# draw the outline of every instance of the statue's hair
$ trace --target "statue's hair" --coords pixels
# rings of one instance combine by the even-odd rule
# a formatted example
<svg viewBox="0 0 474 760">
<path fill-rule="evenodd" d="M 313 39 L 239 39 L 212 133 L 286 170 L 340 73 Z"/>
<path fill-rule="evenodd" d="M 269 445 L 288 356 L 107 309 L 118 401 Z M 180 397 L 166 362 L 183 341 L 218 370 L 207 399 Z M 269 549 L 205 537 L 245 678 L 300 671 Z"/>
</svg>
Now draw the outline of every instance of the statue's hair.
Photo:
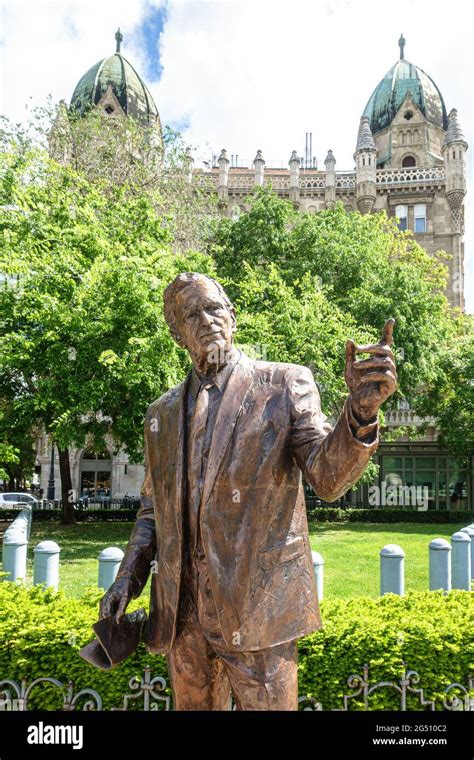
<svg viewBox="0 0 474 760">
<path fill-rule="evenodd" d="M 181 337 L 177 328 L 176 301 L 177 294 L 190 285 L 201 282 L 212 283 L 217 289 L 229 311 L 235 316 L 235 308 L 225 292 L 221 284 L 212 278 L 204 274 L 193 272 L 186 272 L 178 275 L 166 288 L 163 295 L 164 309 L 164 316 L 174 340 L 179 344 L 181 343 Z"/>
</svg>

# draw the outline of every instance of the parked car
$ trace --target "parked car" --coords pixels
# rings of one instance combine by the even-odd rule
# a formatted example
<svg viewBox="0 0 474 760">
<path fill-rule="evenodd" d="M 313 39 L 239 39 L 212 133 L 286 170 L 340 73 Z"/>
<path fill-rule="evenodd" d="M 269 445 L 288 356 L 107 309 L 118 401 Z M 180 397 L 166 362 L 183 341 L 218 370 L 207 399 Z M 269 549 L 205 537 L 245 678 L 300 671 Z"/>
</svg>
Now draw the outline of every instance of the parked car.
<svg viewBox="0 0 474 760">
<path fill-rule="evenodd" d="M 0 493 L 0 509 L 8 509 L 20 506 L 30 506 L 33 508 L 37 508 L 39 504 L 37 499 L 28 493 Z"/>
</svg>

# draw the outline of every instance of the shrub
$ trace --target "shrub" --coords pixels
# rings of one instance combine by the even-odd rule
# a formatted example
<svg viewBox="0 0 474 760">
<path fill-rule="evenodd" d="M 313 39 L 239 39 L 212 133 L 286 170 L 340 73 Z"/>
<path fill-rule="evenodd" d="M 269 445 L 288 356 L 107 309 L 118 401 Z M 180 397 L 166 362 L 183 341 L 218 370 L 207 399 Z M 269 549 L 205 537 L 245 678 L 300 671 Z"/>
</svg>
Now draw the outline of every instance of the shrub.
<svg viewBox="0 0 474 760">
<path fill-rule="evenodd" d="M 460 523 L 471 524 L 474 520 L 474 511 L 442 511 L 438 510 L 416 511 L 409 509 L 393 509 L 381 508 L 375 509 L 328 507 L 316 507 L 308 510 L 308 517 L 317 522 L 356 522 L 379 523 L 410 523 L 439 524 Z"/>
<path fill-rule="evenodd" d="M 472 662 L 474 654 L 471 597 L 468 591 L 455 591 L 445 594 L 441 592 L 410 592 L 404 598 L 389 594 L 376 600 L 366 598 L 322 601 L 321 606 L 324 628 L 299 641 L 299 693 L 312 696 L 322 703 L 324 710 L 342 707 L 342 696 L 350 692 L 346 679 L 353 673 L 362 675 L 364 663 L 370 667 L 370 683 L 381 680 L 398 680 L 404 673 L 403 663 L 420 674 L 420 685 L 424 688 L 425 698 L 441 700 L 446 685 L 456 681 L 467 686 L 469 676 L 473 674 Z M 19 584 L 4 581 L 0 586 L 0 678 L 31 681 L 42 676 L 52 676 L 64 683 L 71 678 L 77 691 L 87 687 L 96 689 L 102 697 L 104 709 L 121 706 L 124 694 L 130 693 L 129 682 L 133 676 L 142 677 L 144 667 L 149 666 L 153 675 L 168 678 L 165 656 L 149 655 L 142 644 L 135 654 L 110 672 L 100 671 L 78 657 L 78 650 L 93 638 L 91 626 L 97 619 L 101 591 L 92 588 L 80 599 L 68 598 L 62 593 L 39 587 L 27 588 Z M 61 709 L 58 691 L 41 685 L 31 692 L 30 709 Z M 370 697 L 370 709 L 399 709 L 399 699 L 386 688 Z M 130 610 L 147 605 L 148 600 L 145 596 L 131 603 Z M 418 698 L 409 698 L 408 709 L 422 710 Z M 360 704 L 352 700 L 351 709 L 360 709 Z M 140 709 L 140 705 L 132 705 L 131 709 Z"/>
</svg>

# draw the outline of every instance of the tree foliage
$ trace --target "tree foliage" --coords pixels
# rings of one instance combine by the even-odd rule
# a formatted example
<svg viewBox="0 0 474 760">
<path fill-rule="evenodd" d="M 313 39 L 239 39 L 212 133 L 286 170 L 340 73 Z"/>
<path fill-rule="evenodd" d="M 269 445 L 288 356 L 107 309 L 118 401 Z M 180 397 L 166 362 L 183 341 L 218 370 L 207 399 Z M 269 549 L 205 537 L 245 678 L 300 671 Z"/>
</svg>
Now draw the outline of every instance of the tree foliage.
<svg viewBox="0 0 474 760">
<path fill-rule="evenodd" d="M 249 211 L 238 218 L 218 220 L 208 241 L 208 250 L 215 259 L 218 275 L 227 279 L 230 292 L 238 301 L 248 290 L 248 273 L 251 269 L 264 284 L 275 266 L 287 290 L 286 303 L 290 293 L 301 303 L 318 293 L 318 299 L 327 303 L 327 311 L 339 319 L 344 337 L 357 339 L 357 332 L 376 340 L 387 317 L 396 318 L 394 337 L 399 369 L 399 394 L 413 399 L 420 388 L 437 375 L 439 359 L 456 330 L 457 315 L 450 307 L 442 291 L 447 281 L 447 268 L 443 262 L 445 253 L 431 258 L 409 233 L 400 231 L 383 213 L 363 216 L 356 212 L 348 214 L 340 204 L 316 214 L 296 212 L 290 203 L 280 200 L 268 187 L 257 191 Z M 324 367 L 324 363 L 317 364 L 318 376 L 324 386 L 333 387 L 329 377 L 341 370 L 341 362 Z M 307 353 L 315 350 L 316 333 L 302 333 L 299 338 Z M 254 308 L 266 314 L 269 322 L 274 304 L 263 298 Z M 326 330 L 325 319 L 319 319 L 319 331 Z M 279 330 L 280 320 L 274 320 L 274 329 Z"/>
<path fill-rule="evenodd" d="M 455 455 L 463 459 L 472 456 L 474 451 L 474 322 L 472 315 L 466 315 L 458 322 L 458 329 L 446 351 L 439 358 L 438 371 L 435 377 L 416 401 L 416 407 L 419 414 L 433 416 L 439 431 L 439 443 Z"/>
<path fill-rule="evenodd" d="M 23 154 L 2 154 L 0 265 L 5 278 L 0 292 L 0 302 L 4 319 L 2 343 L 0 350 L 2 397 L 14 387 L 17 412 L 41 427 L 56 440 L 60 453 L 71 446 L 92 445 L 103 449 L 105 438 L 114 451 L 124 447 L 133 462 L 142 460 L 142 420 L 148 403 L 180 380 L 189 361 L 174 343 L 163 320 L 162 290 L 180 270 L 212 271 L 210 258 L 192 251 L 182 255 L 173 250 L 171 229 L 148 195 L 129 194 L 125 186 L 104 189 L 71 168 L 49 160 L 43 152 L 30 151 Z"/>
</svg>

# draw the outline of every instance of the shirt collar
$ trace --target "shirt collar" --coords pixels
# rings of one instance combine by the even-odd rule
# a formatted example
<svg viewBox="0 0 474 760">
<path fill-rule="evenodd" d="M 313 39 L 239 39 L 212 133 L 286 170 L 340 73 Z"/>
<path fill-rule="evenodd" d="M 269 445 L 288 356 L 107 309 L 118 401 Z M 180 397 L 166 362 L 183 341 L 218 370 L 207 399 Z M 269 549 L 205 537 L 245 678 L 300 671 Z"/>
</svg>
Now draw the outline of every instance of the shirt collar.
<svg viewBox="0 0 474 760">
<path fill-rule="evenodd" d="M 200 377 L 193 366 L 191 373 L 191 377 L 189 389 L 194 399 L 195 398 L 201 383 L 207 381 L 212 382 L 222 394 L 234 365 L 240 360 L 241 354 L 240 350 L 233 347 L 232 348 L 227 362 L 217 374 L 211 377 L 207 378 L 203 376 Z"/>
</svg>

